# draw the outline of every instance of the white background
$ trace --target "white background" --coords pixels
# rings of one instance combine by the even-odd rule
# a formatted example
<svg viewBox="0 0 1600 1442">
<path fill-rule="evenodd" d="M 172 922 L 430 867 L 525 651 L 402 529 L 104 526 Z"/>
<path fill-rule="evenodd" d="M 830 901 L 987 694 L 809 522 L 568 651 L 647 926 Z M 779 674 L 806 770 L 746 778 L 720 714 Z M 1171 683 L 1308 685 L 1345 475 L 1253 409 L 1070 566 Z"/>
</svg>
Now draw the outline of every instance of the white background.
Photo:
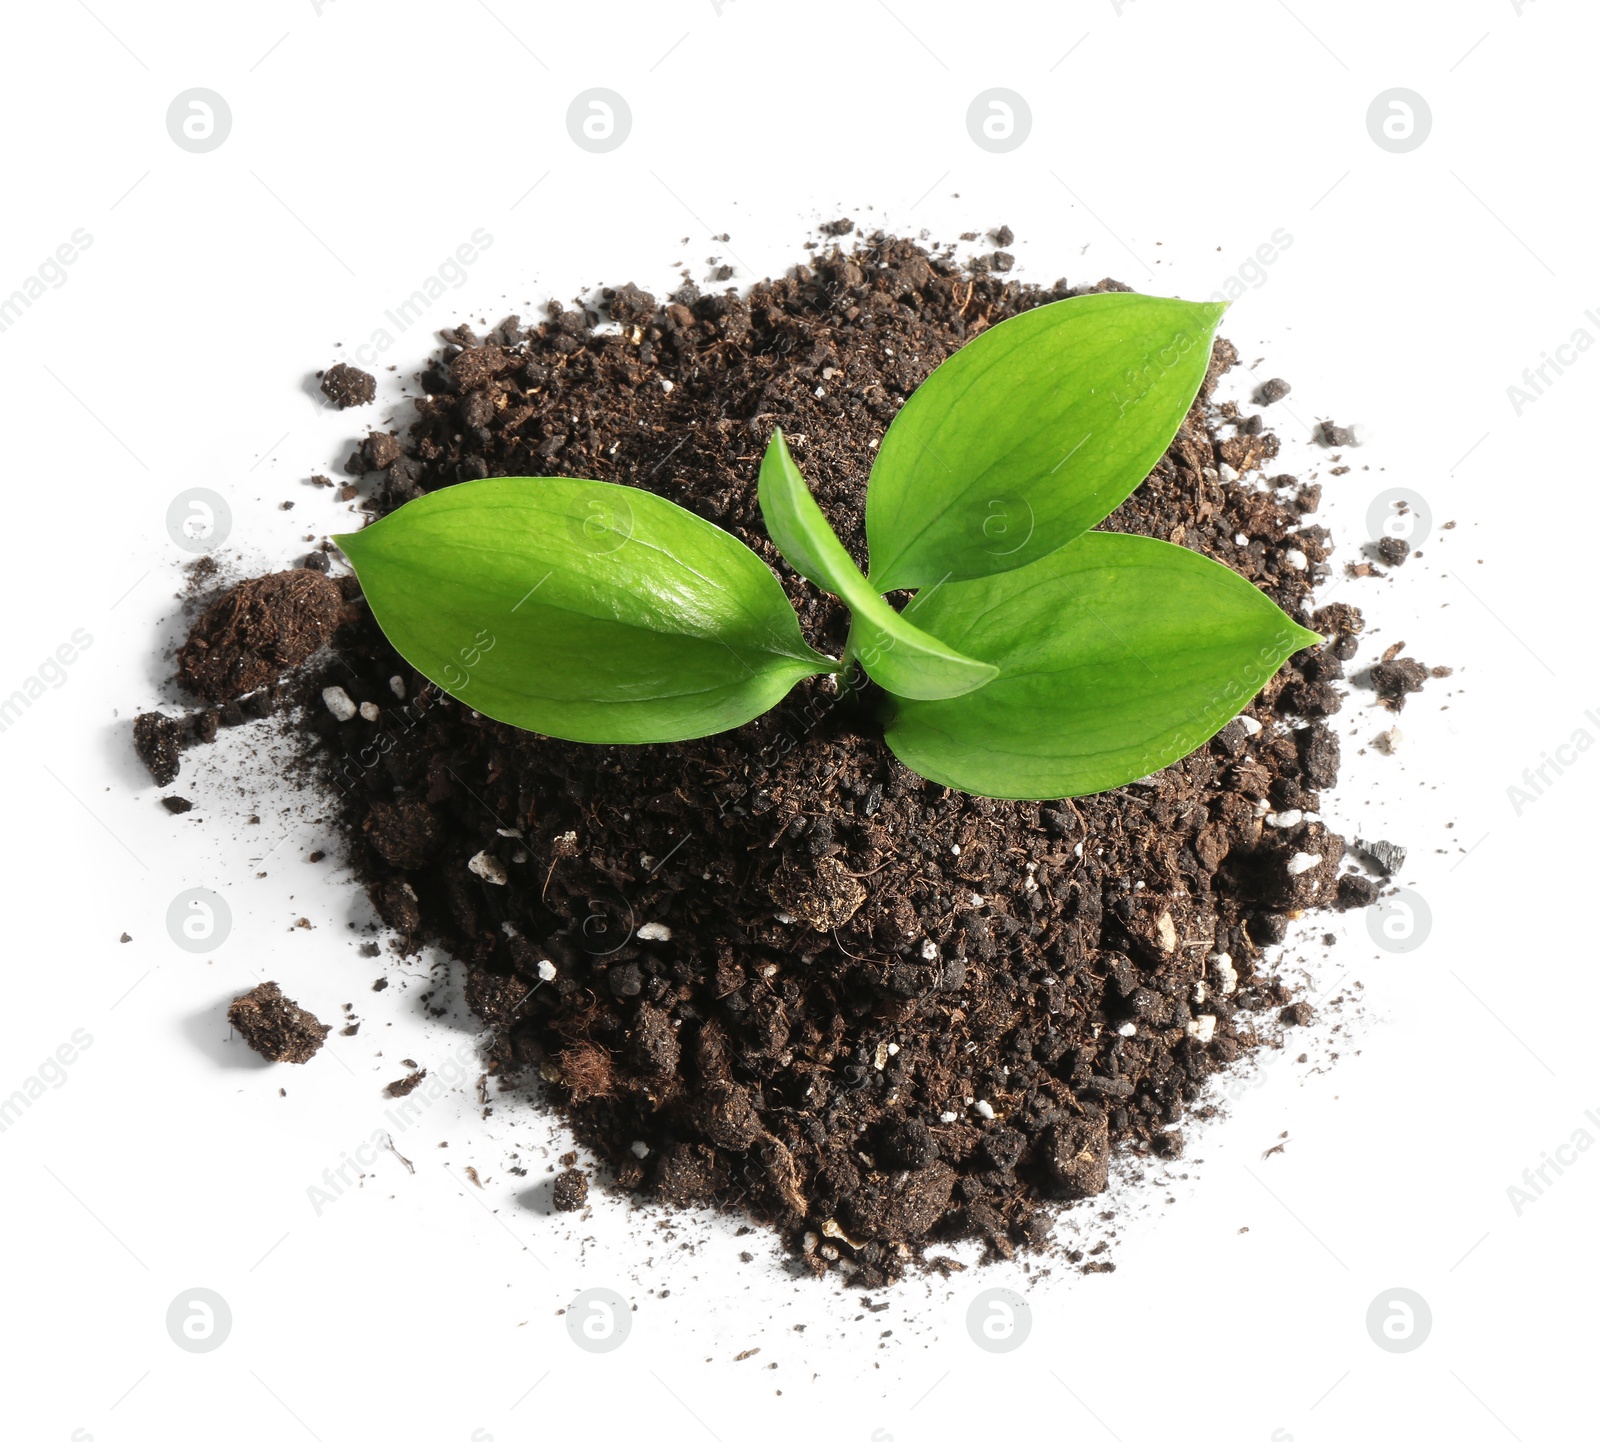
<svg viewBox="0 0 1600 1442">
<path fill-rule="evenodd" d="M 1595 11 L 1572 0 L 1244 0 L 962 4 L 912 0 L 659 0 L 651 5 L 277 0 L 238 6 L 93 0 L 10 12 L 0 110 L 7 146 L 0 296 L 21 285 L 80 226 L 93 242 L 3 334 L 8 528 L 0 692 L 9 695 L 81 627 L 93 643 L 0 738 L 8 927 L 0 1096 L 22 1086 L 80 1028 L 93 1040 L 0 1138 L 5 1249 L 0 1432 L 26 1439 L 515 1438 L 644 1430 L 673 1438 L 832 1435 L 864 1442 L 992 1434 L 1140 1438 L 1565 1437 L 1590 1432 L 1598 1156 L 1586 1151 L 1518 1214 L 1506 1190 L 1579 1128 L 1600 1140 L 1591 829 L 1600 757 L 1587 752 L 1519 816 L 1506 790 L 1600 708 L 1589 664 L 1594 465 L 1589 430 L 1600 355 L 1584 355 L 1518 416 L 1506 391 L 1600 307 L 1593 178 Z M 939 239 L 1010 223 L 1021 274 L 1208 297 L 1281 227 L 1293 240 L 1223 324 L 1247 361 L 1291 380 L 1280 469 L 1324 470 L 1326 515 L 1353 560 L 1375 494 L 1403 484 L 1430 503 L 1434 537 L 1394 579 L 1345 582 L 1384 643 L 1457 669 L 1405 711 L 1398 755 L 1356 754 L 1389 719 L 1357 691 L 1338 720 L 1349 764 L 1329 821 L 1411 846 L 1405 878 L 1432 911 L 1428 939 L 1405 954 L 1375 946 L 1359 913 L 1335 922 L 1337 945 L 1290 945 L 1330 988 L 1300 1066 L 1287 1054 L 1235 1087 L 1228 1118 L 1194 1134 L 1184 1164 L 1121 1190 L 1114 1274 L 1083 1277 L 1059 1260 L 908 1282 L 872 1300 L 787 1274 L 769 1241 L 723 1220 L 671 1222 L 598 1193 L 589 1219 L 552 1217 L 542 1185 L 564 1139 L 535 1106 L 508 1095 L 477 1116 L 474 1069 L 395 1144 L 356 1189 L 316 1211 L 307 1191 L 378 1128 L 402 1056 L 440 1070 L 472 1033 L 423 1011 L 424 980 L 356 953 L 366 906 L 338 864 L 305 859 L 331 838 L 314 795 L 266 792 L 263 727 L 186 766 L 191 816 L 169 817 L 128 747 L 131 715 L 163 701 L 185 558 L 166 533 L 168 503 L 194 485 L 228 497 L 234 528 L 219 557 L 238 574 L 290 562 L 345 515 L 306 475 L 336 467 L 429 349 L 421 326 L 396 341 L 378 408 L 339 416 L 308 385 L 481 226 L 494 241 L 428 321 L 488 320 L 629 277 L 658 293 L 723 254 L 744 283 L 792 264 L 815 223 L 842 214 Z M 364 1025 L 302 1068 L 266 1067 L 227 1032 L 226 1000 L 266 975 L 330 1022 L 352 1001 Z M 558 1310 L 595 1285 L 634 1304 L 627 1343 L 603 1356 L 573 1346 Z M 596 156 L 568 138 L 567 105 L 592 85 L 626 96 L 634 127 L 620 149 Z M 227 898 L 233 931 L 209 956 L 179 950 L 164 924 L 171 899 L 197 885 Z M 1026 1293 L 1032 1334 L 1004 1356 L 973 1345 L 966 1309 L 990 1285 Z M 1027 142 L 997 156 L 968 137 L 968 104 L 995 85 L 1023 94 L 1033 111 Z M 194 1286 L 221 1294 L 233 1317 L 223 1346 L 196 1356 L 168 1338 L 168 1303 Z M 1433 1315 L 1425 1344 L 1395 1356 L 1368 1337 L 1367 1306 L 1393 1286 L 1420 1293 Z M 1368 136 L 1368 105 L 1396 85 L 1426 97 L 1433 129 L 1420 148 L 1391 154 Z M 226 97 L 232 131 L 205 155 L 168 138 L 168 104 L 197 85 Z M 1307 441 L 1318 418 L 1364 422 L 1372 438 L 1342 479 Z"/>
</svg>

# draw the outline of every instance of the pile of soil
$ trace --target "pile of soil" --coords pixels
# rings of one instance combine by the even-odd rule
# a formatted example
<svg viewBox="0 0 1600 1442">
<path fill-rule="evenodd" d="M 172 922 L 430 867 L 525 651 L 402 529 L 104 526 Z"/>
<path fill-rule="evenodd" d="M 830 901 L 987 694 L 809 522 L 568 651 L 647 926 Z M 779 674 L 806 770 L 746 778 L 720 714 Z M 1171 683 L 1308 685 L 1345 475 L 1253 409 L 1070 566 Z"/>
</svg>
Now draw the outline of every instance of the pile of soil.
<svg viewBox="0 0 1600 1442">
<path fill-rule="evenodd" d="M 493 1030 L 491 1070 L 539 1077 L 618 1185 L 669 1204 L 733 1207 L 779 1230 L 807 1266 L 881 1284 L 939 1240 L 976 1236 L 1000 1255 L 1048 1241 L 1054 1204 L 1100 1193 L 1117 1150 L 1174 1158 L 1209 1077 L 1310 1015 L 1262 961 L 1297 912 L 1371 901 L 1375 884 L 1342 864 L 1346 845 L 1315 816 L 1341 758 L 1328 718 L 1363 622 L 1348 604 L 1312 609 L 1312 586 L 1328 574 L 1328 532 L 1310 522 L 1321 488 L 1264 472 L 1279 448 L 1259 417 L 1212 404 L 1217 379 L 1238 357 L 1221 339 L 1203 390 L 1167 455 L 1105 528 L 1163 538 L 1226 562 L 1330 640 L 1297 656 L 1217 738 L 1166 771 L 1108 794 L 1061 803 L 1005 803 L 952 792 L 908 772 L 881 742 L 872 695 L 807 681 L 774 711 L 734 732 L 676 746 L 590 747 L 543 739 L 485 719 L 431 685 L 397 656 L 344 576 L 341 611 L 305 590 L 291 627 L 222 601 L 196 630 L 251 650 L 250 624 L 282 655 L 283 636 L 335 624 L 334 643 L 293 680 L 304 702 L 288 722 L 319 774 L 335 787 L 349 856 L 402 950 L 437 943 L 463 964 L 469 1005 Z M 440 487 L 492 475 L 566 474 L 639 485 L 680 503 L 748 543 L 781 577 L 811 642 L 837 655 L 848 621 L 841 605 L 792 573 L 766 538 L 755 499 L 759 460 L 780 424 L 836 532 L 864 565 L 864 490 L 875 446 L 904 398 L 949 353 L 1004 317 L 1081 291 L 1005 280 L 987 256 L 970 263 L 880 233 L 739 295 L 684 288 L 662 303 L 630 284 L 526 326 L 513 316 L 481 336 L 459 326 L 424 371 L 416 420 L 403 435 L 370 434 L 346 465 L 374 516 Z M 200 696 L 225 708 L 241 701 L 205 683 Z M 196 724 L 168 721 L 187 743 Z"/>
</svg>

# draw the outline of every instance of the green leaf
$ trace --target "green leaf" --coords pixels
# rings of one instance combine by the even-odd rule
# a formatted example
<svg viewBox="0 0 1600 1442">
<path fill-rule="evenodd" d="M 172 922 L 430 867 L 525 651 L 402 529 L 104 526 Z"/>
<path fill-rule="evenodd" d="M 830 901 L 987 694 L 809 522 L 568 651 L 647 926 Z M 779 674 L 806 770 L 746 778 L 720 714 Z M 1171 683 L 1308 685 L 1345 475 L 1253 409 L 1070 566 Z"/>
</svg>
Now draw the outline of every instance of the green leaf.
<svg viewBox="0 0 1600 1442">
<path fill-rule="evenodd" d="M 1149 775 L 1196 749 L 1236 715 L 1294 650 L 1322 642 L 1233 570 L 1175 545 L 1142 537 L 1094 532 L 1019 571 L 938 587 L 914 613 L 931 632 L 1000 668 L 1000 676 L 979 692 L 947 701 L 899 701 L 885 733 L 902 762 L 926 778 L 972 793 L 1007 799 L 1044 799 L 1095 793 Z"/>
<path fill-rule="evenodd" d="M 773 707 L 801 677 L 836 670 L 838 664 L 805 645 L 793 610 L 773 573 L 738 539 L 664 499 L 632 487 L 568 478 L 496 478 L 460 484 L 420 497 L 359 533 L 336 538 L 353 563 L 378 623 L 399 652 L 423 674 L 467 705 L 499 721 L 567 740 L 598 743 L 671 742 L 729 730 Z"/>
<path fill-rule="evenodd" d="M 1225 307 L 1116 292 L 1064 299 L 1007 319 L 954 353 L 916 389 L 885 435 L 867 487 L 866 523 L 873 585 L 882 592 L 989 575 L 1025 566 L 1070 542 L 1109 515 L 1149 474 L 1176 434 L 1205 376 L 1215 327 Z"/>
<path fill-rule="evenodd" d="M 758 499 L 770 538 L 798 573 L 844 600 L 852 612 L 850 652 L 860 658 L 868 675 L 893 694 L 918 699 L 938 699 L 961 695 L 984 685 L 997 674 L 995 667 L 965 657 L 902 618 L 867 582 L 829 525 L 796 466 L 780 429 L 771 439 L 760 469 Z"/>
</svg>

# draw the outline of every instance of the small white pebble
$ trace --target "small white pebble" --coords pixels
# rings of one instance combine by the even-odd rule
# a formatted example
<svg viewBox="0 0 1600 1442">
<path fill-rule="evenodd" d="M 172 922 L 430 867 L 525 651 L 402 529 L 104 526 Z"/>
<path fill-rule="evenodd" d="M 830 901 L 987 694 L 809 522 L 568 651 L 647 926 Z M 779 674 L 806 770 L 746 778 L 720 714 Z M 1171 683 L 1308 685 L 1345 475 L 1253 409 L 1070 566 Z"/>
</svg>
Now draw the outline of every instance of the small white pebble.
<svg viewBox="0 0 1600 1442">
<path fill-rule="evenodd" d="M 984 904 L 984 900 L 980 894 L 974 892 L 969 894 L 969 905 L 973 908 L 981 908 Z"/>
<path fill-rule="evenodd" d="M 1083 842 L 1078 842 L 1074 848 L 1074 853 L 1075 857 L 1081 858 L 1083 854 Z"/>
<path fill-rule="evenodd" d="M 380 709 L 376 703 L 370 702 L 362 702 L 359 708 L 359 713 L 364 721 L 371 722 L 376 722 L 381 714 Z"/>
<path fill-rule="evenodd" d="M 508 876 L 504 866 L 498 858 L 485 851 L 480 851 L 467 862 L 469 871 L 491 884 L 500 885 L 507 884 Z"/>
<path fill-rule="evenodd" d="M 516 864 L 523 864 L 527 862 L 528 858 L 528 854 L 525 850 L 517 849 L 512 853 L 512 861 Z"/>
<path fill-rule="evenodd" d="M 1390 755 L 1395 753 L 1403 739 L 1403 734 L 1399 727 L 1391 727 L 1375 736 L 1373 745 L 1383 754 Z"/>
<path fill-rule="evenodd" d="M 1218 953 L 1211 958 L 1211 964 L 1219 980 L 1219 989 L 1222 995 L 1231 995 L 1237 988 L 1237 973 L 1230 955 L 1226 953 Z"/>
<path fill-rule="evenodd" d="M 957 1114 L 953 1111 L 945 1111 L 940 1113 L 939 1118 L 940 1122 L 946 1124 L 954 1123 L 958 1119 Z"/>
<path fill-rule="evenodd" d="M 938 949 L 935 943 L 931 940 L 925 940 L 922 945 L 921 950 L 921 955 L 924 960 L 932 961 L 938 958 Z"/>
<path fill-rule="evenodd" d="M 1225 462 L 1218 466 L 1218 477 L 1223 484 L 1231 484 L 1237 482 L 1239 478 L 1239 472 L 1232 466 Z"/>
<path fill-rule="evenodd" d="M 670 393 L 675 389 L 674 384 L 671 380 L 664 376 L 658 376 L 658 379 L 664 391 Z"/>
<path fill-rule="evenodd" d="M 1244 533 L 1240 532 L 1235 534 L 1233 538 L 1235 544 L 1241 547 L 1249 546 L 1249 537 Z"/>
<path fill-rule="evenodd" d="M 558 973 L 555 966 L 549 959 L 541 959 L 538 964 L 537 969 L 539 977 L 544 981 L 553 981 Z"/>
<path fill-rule="evenodd" d="M 1308 559 L 1305 553 L 1297 549 L 1289 549 L 1284 554 L 1284 559 L 1291 568 L 1297 571 L 1306 571 L 1308 563 Z"/>
<path fill-rule="evenodd" d="M 993 1107 L 987 1100 L 979 1100 L 975 1102 L 975 1110 L 986 1120 L 993 1119 L 995 1115 Z"/>
<path fill-rule="evenodd" d="M 1291 858 L 1287 864 L 1288 873 L 1292 876 L 1298 876 L 1317 867 L 1322 859 L 1320 855 L 1304 852 L 1298 852 Z"/>
<path fill-rule="evenodd" d="M 638 928 L 637 934 L 640 940 L 665 942 L 672 940 L 672 930 L 667 926 L 658 922 L 646 922 Z"/>
<path fill-rule="evenodd" d="M 1247 715 L 1242 715 L 1237 718 L 1248 736 L 1258 735 L 1262 730 L 1262 723 L 1254 717 Z"/>
<path fill-rule="evenodd" d="M 953 856 L 959 857 L 961 854 L 961 848 L 959 844 L 952 844 L 950 849 Z"/>
<path fill-rule="evenodd" d="M 516 828 L 497 828 L 497 835 L 506 838 L 521 838 L 522 832 Z"/>
<path fill-rule="evenodd" d="M 511 938 L 516 938 L 521 935 L 515 926 L 510 920 L 501 922 L 501 929 L 504 934 Z"/>
<path fill-rule="evenodd" d="M 650 1153 L 650 1147 L 642 1140 L 634 1140 L 630 1146 L 630 1150 L 635 1157 L 641 1160 L 645 1159 Z"/>
<path fill-rule="evenodd" d="M 1204 1003 L 1210 993 L 1206 983 L 1203 979 L 1196 982 L 1192 994 L 1193 1003 L 1197 1005 Z"/>
<path fill-rule="evenodd" d="M 1122 1024 L 1117 1030 L 1117 1035 L 1124 1037 L 1133 1037 L 1136 1033 L 1137 1027 L 1132 1021 Z"/>
<path fill-rule="evenodd" d="M 825 390 L 823 386 L 819 385 L 814 390 L 814 396 L 817 398 L 821 398 L 825 396 Z"/>
<path fill-rule="evenodd" d="M 323 689 L 322 698 L 328 711 L 339 721 L 346 722 L 354 718 L 358 713 L 358 708 L 343 687 L 337 686 L 330 686 Z"/>
<path fill-rule="evenodd" d="M 822 368 L 821 375 L 824 381 L 831 380 L 834 376 L 838 374 L 838 369 L 834 367 L 829 366 Z"/>
<path fill-rule="evenodd" d="M 1291 809 L 1280 812 L 1270 813 L 1264 818 L 1265 824 L 1280 829 L 1290 829 L 1300 824 L 1303 819 L 1303 811 L 1296 809 Z"/>
<path fill-rule="evenodd" d="M 405 685 L 401 676 L 397 674 L 389 678 L 389 687 L 398 700 L 404 701 L 406 697 Z"/>
<path fill-rule="evenodd" d="M 1216 1016 L 1211 1014 L 1204 1014 L 1188 1022 L 1186 1029 L 1187 1034 L 1195 1038 L 1203 1044 L 1209 1043 L 1214 1034 L 1217 1020 Z"/>
<path fill-rule="evenodd" d="M 1263 817 L 1269 813 L 1271 809 L 1271 804 L 1269 800 L 1265 798 L 1259 798 L 1255 803 L 1256 814 Z"/>
<path fill-rule="evenodd" d="M 796 921 L 793 915 L 783 911 L 780 911 L 775 914 L 775 920 L 782 925 L 792 925 Z"/>
<path fill-rule="evenodd" d="M 887 1051 L 890 1056 L 898 1055 L 900 1049 L 899 1044 L 891 1042 L 887 1047 Z"/>
</svg>

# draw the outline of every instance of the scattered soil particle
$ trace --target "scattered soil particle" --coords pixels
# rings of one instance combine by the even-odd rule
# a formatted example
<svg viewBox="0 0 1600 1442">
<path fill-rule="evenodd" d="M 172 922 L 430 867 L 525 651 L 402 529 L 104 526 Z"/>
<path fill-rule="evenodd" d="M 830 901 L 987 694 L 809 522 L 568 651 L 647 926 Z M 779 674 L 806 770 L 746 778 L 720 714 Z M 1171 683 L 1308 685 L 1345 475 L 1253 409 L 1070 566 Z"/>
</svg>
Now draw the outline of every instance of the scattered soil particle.
<svg viewBox="0 0 1600 1442">
<path fill-rule="evenodd" d="M 371 374 L 344 363 L 336 363 L 323 374 L 320 390 L 340 410 L 370 403 L 375 397 L 375 379 Z"/>
<path fill-rule="evenodd" d="M 320 1049 L 331 1028 L 319 1022 L 314 1015 L 283 995 L 275 982 L 267 981 L 234 999 L 228 1010 L 229 1021 L 253 1050 L 270 1061 L 304 1064 Z"/>
<path fill-rule="evenodd" d="M 406 1076 L 388 1083 L 384 1089 L 386 1095 L 393 1098 L 401 1098 L 410 1094 L 427 1077 L 427 1068 L 420 1068 Z"/>
<path fill-rule="evenodd" d="M 1255 401 L 1262 406 L 1270 405 L 1292 393 L 1292 388 L 1289 382 L 1281 378 L 1273 378 L 1264 382 L 1255 392 Z"/>
<path fill-rule="evenodd" d="M 158 786 L 169 786 L 178 777 L 181 765 L 179 756 L 181 728 L 175 720 L 160 713 L 150 712 L 137 715 L 133 728 L 135 752 L 144 763 Z"/>
<path fill-rule="evenodd" d="M 1238 355 L 1221 339 L 1200 396 L 1166 455 L 1105 528 L 1169 540 L 1226 563 L 1329 640 L 1294 657 L 1219 735 L 1164 772 L 1108 794 L 1046 804 L 1000 802 L 946 791 L 903 768 L 882 743 L 873 691 L 842 696 L 813 681 L 740 730 L 672 746 L 579 746 L 515 731 L 459 705 L 400 660 L 362 606 L 347 608 L 336 638 L 341 663 L 303 668 L 293 734 L 333 791 L 351 862 L 405 951 L 435 943 L 464 964 L 467 1003 L 491 1027 L 490 1071 L 541 1079 L 617 1186 L 670 1206 L 725 1206 L 775 1229 L 813 1272 L 836 1266 L 862 1285 L 882 1285 L 917 1257 L 946 1274 L 957 1265 L 924 1249 L 970 1236 L 1001 1257 L 1048 1241 L 1053 1207 L 1104 1192 L 1114 1152 L 1173 1156 L 1209 1078 L 1273 1036 L 1292 993 L 1263 956 L 1294 914 L 1342 901 L 1344 841 L 1316 819 L 1266 828 L 1267 811 L 1315 813 L 1340 764 L 1332 717 L 1363 620 L 1347 603 L 1314 608 L 1313 586 L 1328 575 L 1329 533 L 1309 520 L 1321 491 L 1265 472 L 1278 438 L 1212 406 L 1213 388 Z M 775 568 L 813 644 L 837 649 L 849 622 L 841 604 L 789 571 L 766 536 L 755 500 L 759 458 L 781 424 L 827 516 L 859 563 L 864 559 L 863 499 L 873 448 L 909 393 L 958 346 L 1004 318 L 1061 297 L 1123 285 L 1039 287 L 878 232 L 739 294 L 702 295 L 689 283 L 661 304 L 632 284 L 611 289 L 606 306 L 623 331 L 595 332 L 596 313 L 552 304 L 536 324 L 511 316 L 483 335 L 458 325 L 423 372 L 416 419 L 363 489 L 375 517 L 440 487 L 492 475 L 574 474 L 649 488 L 733 533 Z M 386 709 L 381 748 L 356 740 L 319 700 L 328 684 Z M 408 698 L 395 718 L 393 677 Z"/>
<path fill-rule="evenodd" d="M 1389 648 L 1381 661 L 1373 664 L 1369 671 L 1369 677 L 1381 705 L 1392 711 L 1403 711 L 1408 695 L 1421 691 L 1425 683 L 1435 672 L 1422 662 L 1398 655 L 1399 645 Z"/>
<path fill-rule="evenodd" d="M 344 614 L 345 602 L 339 586 L 327 577 L 301 568 L 239 582 L 205 610 L 178 653 L 178 680 L 185 689 L 206 701 L 229 702 L 277 681 L 286 669 L 302 663 L 330 638 Z"/>
<path fill-rule="evenodd" d="M 1353 446 L 1355 442 L 1355 433 L 1353 428 L 1338 425 L 1330 421 L 1320 422 L 1319 437 L 1322 444 L 1329 448 L 1340 448 Z"/>
<path fill-rule="evenodd" d="M 1359 909 L 1373 904 L 1380 896 L 1380 888 L 1376 883 L 1356 872 L 1351 872 L 1340 876 L 1337 885 L 1338 903 L 1341 909 Z"/>
<path fill-rule="evenodd" d="M 570 1212 L 581 1210 L 587 1202 L 590 1181 L 584 1172 L 569 1167 L 557 1175 L 552 1186 L 552 1204 L 557 1211 Z"/>
<path fill-rule="evenodd" d="M 1405 538 L 1385 535 L 1376 542 L 1376 549 L 1379 556 L 1385 563 L 1391 566 L 1403 565 L 1410 554 L 1410 544 Z"/>
<path fill-rule="evenodd" d="M 161 804 L 169 812 L 173 814 L 185 814 L 194 808 L 194 802 L 180 796 L 173 795 L 161 798 Z"/>
</svg>

